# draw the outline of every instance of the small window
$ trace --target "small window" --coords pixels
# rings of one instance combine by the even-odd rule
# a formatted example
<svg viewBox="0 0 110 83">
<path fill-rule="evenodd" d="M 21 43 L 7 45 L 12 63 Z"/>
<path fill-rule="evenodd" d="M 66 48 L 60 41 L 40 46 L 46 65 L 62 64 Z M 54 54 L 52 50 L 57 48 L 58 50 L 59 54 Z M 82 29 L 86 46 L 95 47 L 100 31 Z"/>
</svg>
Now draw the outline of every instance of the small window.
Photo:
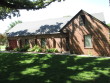
<svg viewBox="0 0 110 83">
<path fill-rule="evenodd" d="M 20 49 L 22 46 L 22 39 L 19 40 L 20 44 Z"/>
<path fill-rule="evenodd" d="M 29 40 L 27 39 L 25 39 L 25 45 L 29 45 Z"/>
<path fill-rule="evenodd" d="M 69 51 L 69 37 L 66 37 L 66 51 Z"/>
<path fill-rule="evenodd" d="M 53 47 L 56 48 L 56 41 L 57 40 L 53 39 Z"/>
<path fill-rule="evenodd" d="M 41 38 L 41 47 L 44 47 L 46 45 L 46 41 L 45 38 Z"/>
<path fill-rule="evenodd" d="M 37 46 L 37 39 L 35 39 L 35 43 Z"/>
<path fill-rule="evenodd" d="M 81 26 L 85 25 L 85 15 L 80 15 L 79 20 L 80 27 Z"/>
<path fill-rule="evenodd" d="M 84 46 L 87 48 L 92 48 L 92 36 L 90 35 L 85 35 L 84 38 Z"/>
</svg>

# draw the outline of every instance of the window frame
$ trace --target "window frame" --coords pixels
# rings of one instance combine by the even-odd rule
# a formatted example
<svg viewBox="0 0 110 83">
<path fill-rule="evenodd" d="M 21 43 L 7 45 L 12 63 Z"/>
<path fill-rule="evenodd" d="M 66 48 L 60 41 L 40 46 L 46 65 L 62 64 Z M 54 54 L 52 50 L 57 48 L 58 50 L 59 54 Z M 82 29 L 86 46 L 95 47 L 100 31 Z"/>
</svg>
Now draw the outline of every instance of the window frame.
<svg viewBox="0 0 110 83">
<path fill-rule="evenodd" d="M 80 15 L 79 18 L 79 24 L 80 26 L 84 26 L 85 24 L 85 17 L 86 19 L 85 15 Z"/>
<path fill-rule="evenodd" d="M 93 48 L 93 44 L 92 39 L 93 39 L 91 34 L 86 34 L 88 35 L 84 35 L 84 48 Z M 91 36 L 91 46 L 86 46 L 86 38 L 87 36 Z"/>
<path fill-rule="evenodd" d="M 54 37 L 53 42 L 53 47 L 56 48 L 56 41 Z"/>
<path fill-rule="evenodd" d="M 29 45 L 29 39 L 25 39 L 25 45 Z"/>
<path fill-rule="evenodd" d="M 69 51 L 69 45 L 70 47 L 69 42 L 69 37 L 66 37 L 66 51 Z"/>
<path fill-rule="evenodd" d="M 45 38 L 41 38 L 41 47 L 45 47 L 46 45 L 46 39 Z M 43 44 L 44 44 L 44 45 L 43 46 Z"/>
</svg>

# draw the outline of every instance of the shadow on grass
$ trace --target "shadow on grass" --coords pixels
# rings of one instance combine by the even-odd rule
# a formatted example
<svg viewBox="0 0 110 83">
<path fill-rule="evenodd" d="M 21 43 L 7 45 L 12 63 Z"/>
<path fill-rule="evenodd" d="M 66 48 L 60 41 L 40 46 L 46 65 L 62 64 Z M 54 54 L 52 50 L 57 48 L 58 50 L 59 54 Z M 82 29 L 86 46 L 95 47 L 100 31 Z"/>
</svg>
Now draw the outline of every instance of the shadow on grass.
<svg viewBox="0 0 110 83">
<path fill-rule="evenodd" d="M 48 55 L 29 54 L 23 54 L 5 53 L 1 53 L 0 56 L 0 83 L 110 83 L 110 58 L 96 58 L 90 57 L 92 58 L 86 57 L 71 56 L 63 55 L 65 56 L 52 55 L 46 54 Z"/>
</svg>

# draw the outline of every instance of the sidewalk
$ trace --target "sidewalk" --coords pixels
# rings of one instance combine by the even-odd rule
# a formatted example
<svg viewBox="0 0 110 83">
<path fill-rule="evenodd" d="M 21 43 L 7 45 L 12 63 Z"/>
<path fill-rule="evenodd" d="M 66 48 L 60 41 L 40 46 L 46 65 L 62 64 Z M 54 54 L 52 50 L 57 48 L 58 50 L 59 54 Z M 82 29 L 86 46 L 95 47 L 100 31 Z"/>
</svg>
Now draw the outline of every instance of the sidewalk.
<svg viewBox="0 0 110 83">
<path fill-rule="evenodd" d="M 32 54 L 30 53 L 35 54 L 47 54 L 60 55 L 72 55 L 69 53 L 44 53 L 32 52 L 20 52 L 8 51 L 0 51 L 0 53 L 21 53 Z"/>
<path fill-rule="evenodd" d="M 44 53 L 32 52 L 20 52 L 8 51 L 0 51 L 0 53 L 19 53 L 32 54 L 47 54 L 60 55 L 64 55 L 75 56 L 79 56 L 90 57 L 94 57 L 98 58 L 96 57 L 105 58 L 110 58 L 110 57 L 102 56 L 97 56 L 89 55 L 85 55 L 81 54 L 81 55 L 76 54 L 64 53 Z"/>
</svg>

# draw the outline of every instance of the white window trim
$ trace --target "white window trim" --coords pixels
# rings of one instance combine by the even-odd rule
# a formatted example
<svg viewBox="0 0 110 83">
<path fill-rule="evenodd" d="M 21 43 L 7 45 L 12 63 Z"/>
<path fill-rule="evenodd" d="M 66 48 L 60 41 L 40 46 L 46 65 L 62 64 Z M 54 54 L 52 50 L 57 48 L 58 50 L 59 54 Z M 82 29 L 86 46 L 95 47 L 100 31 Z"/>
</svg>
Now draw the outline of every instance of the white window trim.
<svg viewBox="0 0 110 83">
<path fill-rule="evenodd" d="M 88 34 L 86 35 L 84 35 L 84 48 L 93 48 L 92 36 L 93 35 Z M 91 36 L 91 42 L 88 43 L 91 43 L 91 46 L 86 46 L 86 38 L 85 37 L 87 36 Z"/>
</svg>

